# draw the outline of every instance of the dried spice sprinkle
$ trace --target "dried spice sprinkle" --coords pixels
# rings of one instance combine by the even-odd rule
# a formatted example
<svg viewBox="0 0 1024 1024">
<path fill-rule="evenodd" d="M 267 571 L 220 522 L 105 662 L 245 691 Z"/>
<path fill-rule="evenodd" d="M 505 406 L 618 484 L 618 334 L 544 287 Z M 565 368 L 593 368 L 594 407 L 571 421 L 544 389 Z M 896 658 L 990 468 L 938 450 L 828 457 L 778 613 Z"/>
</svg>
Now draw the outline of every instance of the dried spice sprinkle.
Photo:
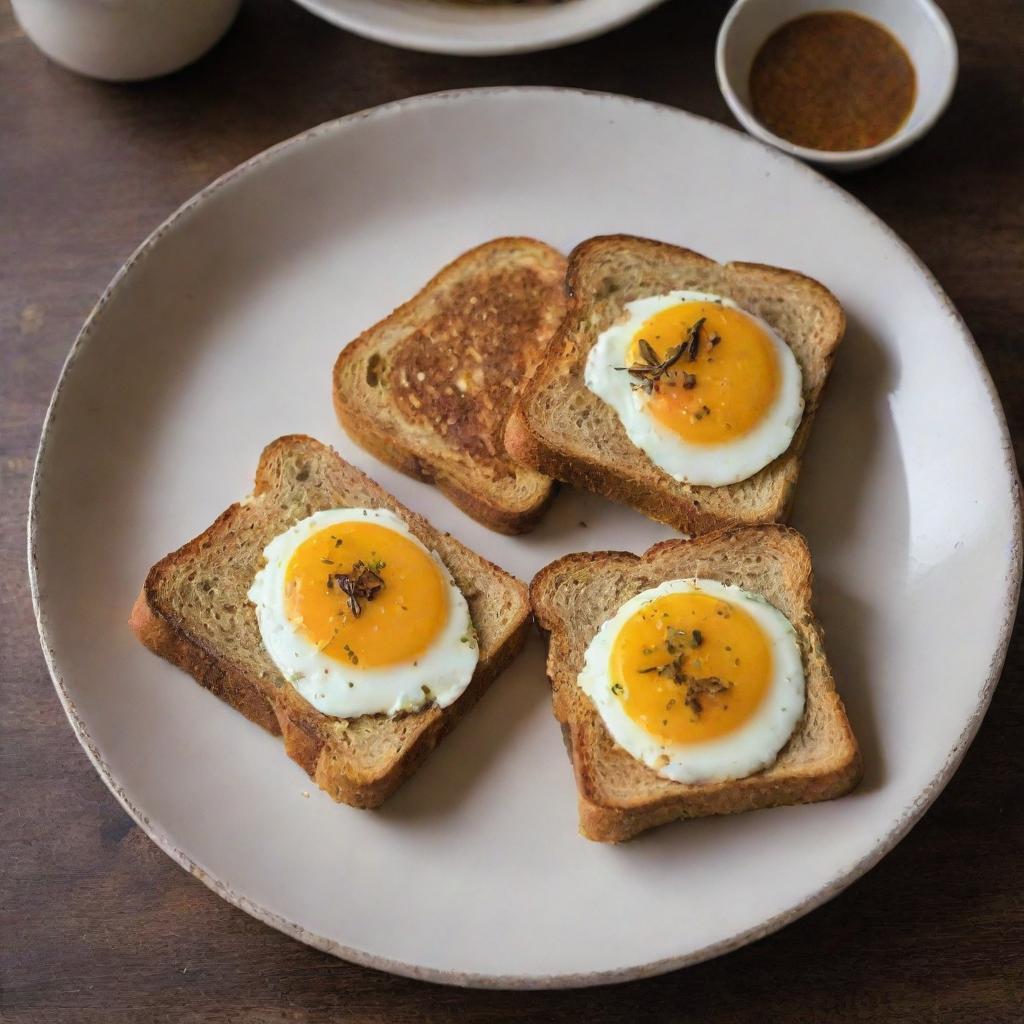
<svg viewBox="0 0 1024 1024">
<path fill-rule="evenodd" d="M 703 711 L 702 698 L 708 696 L 716 696 L 731 689 L 732 684 L 714 676 L 709 677 L 691 678 L 687 679 L 687 691 L 685 703 L 698 717 Z"/>
<path fill-rule="evenodd" d="M 638 346 L 642 362 L 635 363 L 628 367 L 615 367 L 618 370 L 627 372 L 632 379 L 631 386 L 634 390 L 642 390 L 649 395 L 654 391 L 655 387 L 668 373 L 671 368 L 685 356 L 688 362 L 695 361 L 699 349 L 701 329 L 706 318 L 701 317 L 689 329 L 687 335 L 680 344 L 670 349 L 664 359 L 660 359 L 656 351 L 645 338 L 639 339 Z M 684 373 L 683 386 L 689 389 L 696 385 L 696 377 L 692 374 Z M 689 379 L 693 383 L 685 383 Z"/>
<path fill-rule="evenodd" d="M 327 588 L 332 591 L 336 587 L 347 596 L 350 609 L 353 615 L 358 618 L 362 613 L 361 601 L 372 601 L 384 587 L 384 580 L 378 573 L 384 566 L 384 562 L 375 562 L 372 567 L 361 560 L 354 564 L 350 573 L 330 573 L 327 578 Z"/>
<path fill-rule="evenodd" d="M 664 651 L 670 656 L 670 660 L 658 665 L 652 665 L 638 670 L 640 674 L 656 673 L 683 689 L 683 703 L 697 717 L 704 709 L 704 699 L 716 696 L 731 689 L 733 684 L 716 676 L 698 676 L 688 669 L 686 662 L 687 652 L 703 647 L 704 637 L 700 629 L 687 630 L 669 626 L 664 644 Z M 612 686 L 612 692 L 620 695 L 623 691 L 619 683 Z M 655 649 L 644 647 L 643 655 L 656 654 Z M 670 710 L 677 702 L 671 698 L 665 709 Z M 693 667 L 699 670 L 701 663 L 698 659 Z"/>
</svg>

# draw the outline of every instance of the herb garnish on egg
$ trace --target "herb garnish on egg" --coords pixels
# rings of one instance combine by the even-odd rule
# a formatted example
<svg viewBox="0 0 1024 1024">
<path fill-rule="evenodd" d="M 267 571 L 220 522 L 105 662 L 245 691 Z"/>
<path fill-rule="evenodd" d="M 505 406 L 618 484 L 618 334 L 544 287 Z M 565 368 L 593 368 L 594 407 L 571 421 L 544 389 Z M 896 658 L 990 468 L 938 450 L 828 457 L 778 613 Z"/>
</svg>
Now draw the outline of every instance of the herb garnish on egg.
<svg viewBox="0 0 1024 1024">
<path fill-rule="evenodd" d="M 678 481 L 717 487 L 749 478 L 783 452 L 792 441 L 803 411 L 802 372 L 792 349 L 769 324 L 721 296 L 679 290 L 626 302 L 623 314 L 601 333 L 588 354 L 584 377 L 587 388 L 613 408 L 629 440 L 657 466 Z"/>
<path fill-rule="evenodd" d="M 705 318 L 700 318 L 693 323 L 684 339 L 680 344 L 669 351 L 664 360 L 660 359 L 657 353 L 646 339 L 639 339 L 638 347 L 644 362 L 632 364 L 628 367 L 616 367 L 617 370 L 624 371 L 636 379 L 630 383 L 634 390 L 642 389 L 647 395 L 652 393 L 656 385 L 685 354 L 689 362 L 693 362 L 696 358 L 699 346 L 699 337 Z M 683 373 L 683 387 L 689 389 L 695 386 L 696 378 L 693 374 Z M 667 384 L 672 382 L 666 377 Z"/>
<path fill-rule="evenodd" d="M 640 675 L 657 672 L 661 676 L 670 680 L 678 686 L 687 688 L 683 702 L 698 717 L 704 709 L 701 697 L 716 696 L 731 690 L 733 684 L 716 676 L 695 676 L 686 671 L 686 654 L 683 648 L 699 649 L 705 640 L 700 629 L 687 630 L 669 626 L 665 647 L 666 652 L 671 656 L 671 660 L 660 665 L 653 665 L 637 670 Z M 643 654 L 655 653 L 652 648 L 643 648 Z M 667 710 L 675 706 L 676 700 L 668 701 Z M 696 667 L 701 667 L 698 660 Z"/>
<path fill-rule="evenodd" d="M 430 703 L 446 708 L 467 688 L 479 659 L 478 645 L 464 641 L 475 633 L 468 605 L 440 557 L 423 545 L 398 515 L 386 509 L 339 508 L 322 510 L 294 524 L 264 547 L 265 564 L 257 573 L 247 595 L 255 607 L 264 649 L 285 680 L 320 712 L 340 720 L 374 714 L 396 715 L 415 711 Z"/>
<path fill-rule="evenodd" d="M 801 652 L 792 623 L 764 598 L 712 579 L 671 579 L 630 599 L 603 624 L 588 646 L 577 684 L 591 699 L 615 744 L 665 777 L 680 782 L 743 777 L 771 763 L 793 731 L 804 706 L 804 682 Z"/>
<path fill-rule="evenodd" d="M 384 581 L 378 571 L 384 566 L 384 562 L 375 562 L 372 567 L 361 561 L 357 561 L 348 574 L 332 573 L 327 576 L 327 588 L 332 589 L 336 586 L 348 597 L 349 605 L 353 615 L 358 618 L 363 611 L 359 600 L 372 601 L 384 587 Z"/>
</svg>

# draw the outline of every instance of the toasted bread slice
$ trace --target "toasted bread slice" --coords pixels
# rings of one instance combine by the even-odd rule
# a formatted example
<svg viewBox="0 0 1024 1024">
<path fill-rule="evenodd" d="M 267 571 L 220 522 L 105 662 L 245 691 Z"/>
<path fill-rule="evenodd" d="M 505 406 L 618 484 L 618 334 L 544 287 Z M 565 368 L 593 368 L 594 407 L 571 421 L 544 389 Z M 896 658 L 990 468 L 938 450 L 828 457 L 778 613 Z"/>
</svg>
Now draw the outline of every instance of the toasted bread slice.
<svg viewBox="0 0 1024 1024">
<path fill-rule="evenodd" d="M 439 532 L 326 446 L 306 436 L 286 436 L 271 443 L 261 455 L 252 495 L 227 509 L 206 531 L 152 567 L 131 614 L 130 625 L 144 645 L 194 676 L 198 682 L 271 733 L 283 735 L 287 753 L 334 799 L 358 807 L 376 807 L 413 773 L 439 740 L 455 725 L 522 646 L 530 618 L 525 586 L 448 535 Z M 467 600 L 479 640 L 479 662 L 469 687 L 445 710 L 434 705 L 403 716 L 366 715 L 346 720 L 329 717 L 316 710 L 287 683 L 264 650 L 254 608 L 246 597 L 268 542 L 300 519 L 318 510 L 339 507 L 382 507 L 397 513 L 421 542 L 440 556 Z"/>
<path fill-rule="evenodd" d="M 719 264 L 697 253 L 665 243 L 624 235 L 590 238 L 570 253 L 566 284 L 570 308 L 545 357 L 508 420 L 505 437 L 506 447 L 515 458 L 549 475 L 632 505 L 655 519 L 692 534 L 730 525 L 779 521 L 788 514 L 803 452 L 823 389 L 845 327 L 844 311 L 831 293 L 819 283 L 792 271 L 750 263 Z M 681 483 L 653 464 L 629 439 L 614 410 L 584 385 L 584 369 L 588 355 L 599 335 L 622 315 L 627 302 L 677 289 L 704 291 L 728 297 L 772 326 L 790 346 L 803 372 L 804 415 L 789 449 L 756 474 L 740 483 L 717 487 Z"/>
<path fill-rule="evenodd" d="M 623 551 L 572 554 L 544 567 L 531 584 L 531 599 L 537 623 L 549 636 L 547 670 L 552 687 L 554 712 L 563 729 L 578 787 L 580 832 L 589 839 L 607 842 L 624 841 L 651 827 L 679 819 L 825 800 L 844 794 L 855 786 L 861 775 L 861 757 L 824 652 L 821 630 L 811 611 L 812 568 L 806 544 L 797 532 L 784 526 L 766 525 L 724 531 L 689 540 L 673 540 L 657 544 L 640 557 Z M 586 649 L 601 625 L 635 594 L 668 580 L 695 577 L 714 579 L 762 595 L 789 618 L 797 632 L 805 667 L 806 705 L 803 717 L 773 766 L 736 781 L 683 785 L 662 777 L 614 743 L 593 703 L 577 684 Z"/>
<path fill-rule="evenodd" d="M 414 477 L 436 484 L 453 502 L 478 521 L 500 533 L 519 534 L 535 526 L 554 493 L 551 479 L 511 459 L 504 446 L 503 435 L 509 411 L 563 316 L 565 257 L 547 245 L 528 238 L 499 238 L 468 251 L 439 272 L 416 296 L 346 346 L 335 363 L 333 381 L 334 405 L 341 424 L 352 438 L 382 461 Z"/>
</svg>

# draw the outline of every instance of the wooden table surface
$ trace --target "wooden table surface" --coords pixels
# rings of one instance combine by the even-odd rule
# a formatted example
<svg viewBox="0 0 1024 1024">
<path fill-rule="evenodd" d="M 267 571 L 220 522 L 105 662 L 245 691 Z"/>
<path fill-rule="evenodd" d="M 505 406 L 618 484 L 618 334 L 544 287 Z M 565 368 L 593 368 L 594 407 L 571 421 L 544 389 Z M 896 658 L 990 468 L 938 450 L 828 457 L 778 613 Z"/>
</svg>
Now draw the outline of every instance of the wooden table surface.
<svg viewBox="0 0 1024 1024">
<path fill-rule="evenodd" d="M 956 777 L 925 818 L 887 859 L 835 900 L 774 936 L 715 961 L 649 981 L 581 992 L 513 993 L 464 991 L 399 979 L 334 960 L 270 929 L 220 900 L 158 850 L 124 813 L 89 765 L 62 713 L 39 650 L 26 582 L 23 526 L 33 457 L 47 401 L 76 330 L 122 261 L 151 229 L 198 189 L 241 160 L 313 124 L 384 101 L 451 87 L 502 84 L 552 84 L 621 92 L 672 104 L 731 124 L 713 77 L 713 47 L 725 0 L 676 0 L 609 36 L 555 52 L 493 59 L 463 59 L 402 52 L 337 31 L 284 0 L 248 0 L 230 34 L 205 59 L 179 75 L 142 85 L 109 86 L 79 78 L 47 62 L 20 33 L 6 5 L 0 15 L 0 315 L 3 345 L 0 367 L 0 730 L 0 845 L 0 953 L 3 1019 L 14 1024 L 48 1021 L 493 1021 L 516 1015 L 545 1020 L 627 1021 L 669 1018 L 707 1022 L 1007 1022 L 1024 1020 L 1024 759 L 1024 646 L 1018 629 L 990 713 Z M 935 130 L 908 153 L 841 183 L 890 224 L 929 265 L 971 326 L 996 381 L 1015 437 L 1024 437 L 1024 121 L 1024 5 L 1018 0 L 944 0 L 961 46 L 961 78 L 951 108 Z"/>
</svg>

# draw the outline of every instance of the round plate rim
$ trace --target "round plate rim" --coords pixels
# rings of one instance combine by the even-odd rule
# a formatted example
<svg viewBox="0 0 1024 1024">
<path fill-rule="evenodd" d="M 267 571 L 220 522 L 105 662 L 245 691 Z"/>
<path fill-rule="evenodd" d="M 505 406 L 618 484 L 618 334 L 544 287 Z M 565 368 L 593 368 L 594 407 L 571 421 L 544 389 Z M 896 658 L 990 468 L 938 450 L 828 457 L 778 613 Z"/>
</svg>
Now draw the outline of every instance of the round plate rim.
<svg viewBox="0 0 1024 1024">
<path fill-rule="evenodd" d="M 596 986 L 651 977 L 720 956 L 769 935 L 833 898 L 873 867 L 904 838 L 950 781 L 980 726 L 1002 671 L 1014 623 L 1021 585 L 1024 524 L 1020 482 L 1005 412 L 981 351 L 958 311 L 932 274 L 905 241 L 857 199 L 813 169 L 751 137 L 712 120 L 663 104 L 607 92 L 557 87 L 531 86 L 445 90 L 390 102 L 327 121 L 263 150 L 214 180 L 181 205 L 142 242 L 119 269 L 84 322 L 63 365 L 45 415 L 31 483 L 27 523 L 28 567 L 31 599 L 45 662 L 72 729 L 100 777 L 127 813 L 166 854 L 222 898 L 252 916 L 299 941 L 353 963 L 410 978 L 465 987 L 499 989 L 553 989 Z M 97 750 L 67 688 L 48 637 L 47 613 L 40 600 L 37 566 L 38 514 L 42 476 L 52 428 L 69 371 L 91 336 L 105 306 L 137 263 L 176 225 L 207 198 L 258 167 L 329 132 L 342 131 L 363 120 L 393 114 L 404 109 L 471 98 L 503 97 L 512 94 L 564 94 L 636 105 L 709 125 L 769 154 L 774 159 L 797 167 L 809 178 L 833 190 L 892 240 L 914 264 L 937 300 L 945 307 L 972 357 L 997 418 L 1013 508 L 1012 541 L 1004 583 L 1004 616 L 986 677 L 973 710 L 946 761 L 904 813 L 868 853 L 846 871 L 796 905 L 729 938 L 680 956 L 603 971 L 548 975 L 494 975 L 427 968 L 363 952 L 314 933 L 262 907 L 203 870 L 135 806 Z"/>
<path fill-rule="evenodd" d="M 293 0 L 315 16 L 333 25 L 380 43 L 419 52 L 460 56 L 493 56 L 536 52 L 584 41 L 614 30 L 641 16 L 661 4 L 665 0 L 631 0 L 618 11 L 602 20 L 574 27 L 570 26 L 544 37 L 530 41 L 512 39 L 508 41 L 463 39 L 430 35 L 414 31 L 389 28 L 344 11 L 340 12 L 327 6 L 330 0 Z"/>
</svg>

